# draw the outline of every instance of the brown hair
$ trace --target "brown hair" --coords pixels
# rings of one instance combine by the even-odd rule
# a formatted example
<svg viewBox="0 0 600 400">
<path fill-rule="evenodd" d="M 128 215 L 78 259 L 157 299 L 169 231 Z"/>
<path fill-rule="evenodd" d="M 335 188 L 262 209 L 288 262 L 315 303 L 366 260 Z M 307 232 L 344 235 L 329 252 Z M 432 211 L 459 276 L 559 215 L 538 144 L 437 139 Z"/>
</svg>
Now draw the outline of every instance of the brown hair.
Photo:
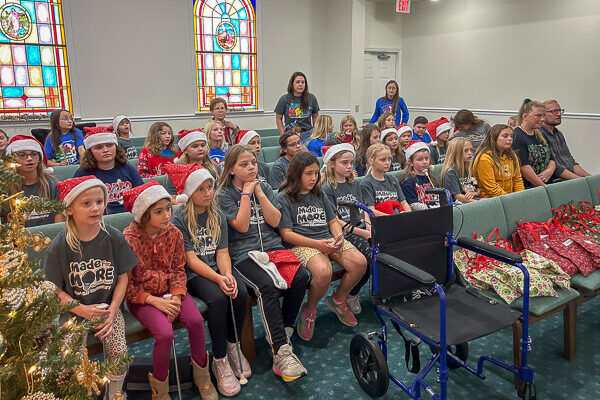
<svg viewBox="0 0 600 400">
<path fill-rule="evenodd" d="M 377 122 L 377 126 L 380 131 L 386 129 L 385 122 L 386 118 L 390 116 L 394 117 L 394 115 L 390 112 L 386 112 L 382 114 L 381 114 Z M 394 124 L 395 126 L 395 122 L 394 120 Z"/>
<path fill-rule="evenodd" d="M 50 195 L 50 190 L 51 174 L 45 170 L 42 157 L 38 158 L 39 162 L 36 168 L 37 177 L 40 184 L 38 191 L 38 196 L 41 197 L 48 198 Z M 22 191 L 22 181 L 12 186 L 9 189 L 12 195 L 21 191 Z"/>
<path fill-rule="evenodd" d="M 426 117 L 422 116 L 417 116 L 414 120 L 413 126 L 419 124 L 426 124 L 428 123 L 428 119 Z"/>
<path fill-rule="evenodd" d="M 7 134 L 4 130 L 0 129 L 0 134 L 3 134 L 8 141 L 9 139 L 9 138 Z"/>
<path fill-rule="evenodd" d="M 80 167 L 87 172 L 90 172 L 98 167 L 97 162 L 92 152 L 91 148 L 85 149 L 85 151 L 80 161 Z M 125 150 L 121 146 L 115 145 L 116 149 L 115 159 L 115 167 L 123 165 L 128 162 L 127 156 Z"/>
<path fill-rule="evenodd" d="M 243 154 L 247 152 L 251 153 L 256 160 L 256 154 L 252 148 L 246 145 L 238 144 L 234 144 L 226 153 L 225 158 L 223 164 L 223 169 L 218 181 L 217 187 L 220 188 L 229 185 L 232 181 L 232 176 L 228 171 L 233 168 L 237 162 L 239 157 Z"/>
<path fill-rule="evenodd" d="M 278 157 L 282 157 L 286 154 L 287 140 L 291 137 L 295 135 L 299 137 L 300 139 L 300 134 L 295 131 L 297 130 L 287 129 L 283 134 L 279 136 L 279 140 L 278 141 L 281 149 Z"/>
<path fill-rule="evenodd" d="M 294 203 L 299 201 L 298 197 L 302 189 L 301 177 L 305 168 L 314 164 L 319 165 L 318 158 L 308 151 L 302 151 L 296 155 L 289 165 L 286 176 L 279 189 L 281 191 L 285 191 L 286 194 Z M 317 180 L 317 182 L 310 192 L 318 197 L 322 196 L 321 186 L 320 188 L 321 175 L 319 169 Z"/>
<path fill-rule="evenodd" d="M 380 131 L 376 124 L 368 124 L 363 126 L 360 136 L 359 144 L 357 149 L 355 162 L 359 165 L 366 167 L 366 154 L 368 149 L 370 145 L 370 138 L 374 130 L 375 131 Z"/>
<path fill-rule="evenodd" d="M 382 100 L 387 103 L 388 99 L 387 92 L 387 88 L 390 84 L 394 84 L 396 88 L 396 92 L 392 99 L 392 112 L 391 112 L 394 117 L 396 116 L 399 100 L 399 87 L 398 83 L 394 80 L 391 80 L 386 83 L 384 96 L 381 97 Z"/>
<path fill-rule="evenodd" d="M 140 222 L 139 223 L 133 222 L 137 224 L 140 229 L 144 230 L 151 218 L 151 212 L 158 202 L 162 200 L 169 200 L 170 201 L 171 209 L 171 213 L 173 212 L 172 207 L 173 206 L 172 202 L 170 198 L 168 199 L 166 197 L 158 200 L 149 206 L 148 207 L 140 218 Z"/>
<path fill-rule="evenodd" d="M 480 158 L 484 153 L 490 153 L 489 155 L 498 169 L 499 174 L 502 174 L 502 166 L 500 158 L 506 156 L 512 159 L 515 171 L 519 166 L 519 162 L 515 151 L 511 148 L 501 153 L 498 151 L 497 144 L 497 139 L 501 132 L 506 129 L 514 130 L 511 127 L 505 124 L 496 124 L 490 128 L 476 152 L 474 159 L 473 168 L 475 177 L 478 181 L 479 179 L 477 172 Z"/>
<path fill-rule="evenodd" d="M 224 104 L 225 109 L 227 110 L 228 108 L 227 102 L 224 98 L 220 97 L 214 97 L 210 102 L 209 106 L 209 110 L 212 112 L 216 106 L 220 103 Z"/>
<path fill-rule="evenodd" d="M 162 146 L 159 133 L 164 126 L 168 127 L 172 131 L 171 126 L 165 122 L 160 121 L 158 122 L 154 122 L 150 127 L 146 139 L 144 143 L 144 147 L 154 156 L 159 155 L 162 150 Z M 174 134 L 172 132 L 172 137 L 167 149 L 171 151 L 171 152 L 175 152 Z"/>
<path fill-rule="evenodd" d="M 300 72 L 294 72 L 291 76 L 288 84 L 287 91 L 289 94 L 293 95 L 293 83 L 295 79 L 299 76 L 303 77 L 305 80 L 305 87 L 301 97 L 300 110 L 307 111 L 309 107 L 310 101 L 308 81 L 304 73 Z"/>
<path fill-rule="evenodd" d="M 343 129 L 343 125 L 348 122 L 352 122 L 354 126 L 354 130 L 352 132 L 352 145 L 357 146 L 360 140 L 358 127 L 357 123 L 355 119 L 352 115 L 347 115 L 343 117 L 342 118 L 340 124 L 340 130 L 335 136 L 339 138 L 343 138 L 344 134 Z"/>
<path fill-rule="evenodd" d="M 545 104 L 535 100 L 525 99 L 520 108 L 517 115 L 517 121 L 520 126 L 523 121 L 523 115 L 531 113 L 535 108 L 545 108 Z M 537 129 L 533 130 L 535 136 L 537 140 L 545 144 L 547 143 L 542 133 Z"/>
<path fill-rule="evenodd" d="M 459 124 L 460 125 L 469 125 L 470 127 L 469 129 L 477 128 L 482 125 L 484 121 L 475 116 L 470 110 L 466 109 L 460 109 L 451 120 L 457 128 Z"/>
<path fill-rule="evenodd" d="M 57 153 L 61 143 L 62 132 L 59 125 L 60 115 L 62 111 L 68 112 L 72 116 L 68 110 L 62 109 L 58 109 L 51 112 L 50 118 L 50 129 L 51 127 L 50 137 L 53 144 L 55 155 Z M 68 133 L 72 134 L 74 142 L 76 142 L 76 138 L 75 125 L 74 125 Z"/>
<path fill-rule="evenodd" d="M 410 159 L 407 159 L 406 162 L 403 173 L 403 175 L 400 180 L 400 183 L 403 183 L 406 179 L 415 177 L 416 175 L 413 165 L 410 164 Z M 438 187 L 437 181 L 432 173 L 433 167 L 430 165 L 427 169 L 427 176 L 430 181 L 434 187 Z M 415 156 L 418 152 L 426 151 L 430 154 L 429 149 L 422 149 L 415 152 L 411 158 Z"/>
</svg>

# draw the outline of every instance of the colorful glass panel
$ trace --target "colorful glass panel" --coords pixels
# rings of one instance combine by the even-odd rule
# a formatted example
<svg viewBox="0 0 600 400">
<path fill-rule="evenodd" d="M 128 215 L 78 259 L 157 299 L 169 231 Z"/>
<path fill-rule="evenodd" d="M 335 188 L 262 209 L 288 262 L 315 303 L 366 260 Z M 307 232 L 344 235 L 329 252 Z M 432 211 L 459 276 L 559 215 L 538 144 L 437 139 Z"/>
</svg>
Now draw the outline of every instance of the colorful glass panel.
<svg viewBox="0 0 600 400">
<path fill-rule="evenodd" d="M 202 112 L 209 111 L 210 101 L 217 96 L 225 98 L 232 110 L 258 110 L 257 46 L 256 27 L 255 0 L 194 0 L 194 17 L 198 98 L 198 110 Z M 0 64 L 2 64 L 2 53 L 0 48 Z"/>
<path fill-rule="evenodd" d="M 0 116 L 36 113 L 47 114 L 58 108 L 72 109 L 71 91 L 64 34 L 64 26 L 61 0 L 0 0 Z"/>
</svg>

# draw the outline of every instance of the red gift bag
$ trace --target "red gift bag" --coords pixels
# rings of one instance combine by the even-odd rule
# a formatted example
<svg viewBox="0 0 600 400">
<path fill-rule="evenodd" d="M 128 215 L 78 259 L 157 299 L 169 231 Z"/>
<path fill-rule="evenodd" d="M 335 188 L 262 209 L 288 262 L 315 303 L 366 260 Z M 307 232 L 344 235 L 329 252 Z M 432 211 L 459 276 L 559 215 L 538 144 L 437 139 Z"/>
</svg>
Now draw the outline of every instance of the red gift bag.
<svg viewBox="0 0 600 400">
<path fill-rule="evenodd" d="M 296 273 L 300 267 L 301 262 L 295 254 L 290 250 L 274 250 L 267 253 L 269 257 L 269 261 L 273 262 L 277 268 L 278 272 L 288 285 L 288 289 L 290 287 Z"/>
<path fill-rule="evenodd" d="M 545 225 L 548 229 L 549 236 L 548 243 L 552 248 L 555 251 L 562 256 L 572 261 L 572 262 L 585 277 L 595 270 L 594 263 L 589 252 L 576 241 L 573 238 L 574 234 L 556 221 L 551 218 Z"/>
</svg>

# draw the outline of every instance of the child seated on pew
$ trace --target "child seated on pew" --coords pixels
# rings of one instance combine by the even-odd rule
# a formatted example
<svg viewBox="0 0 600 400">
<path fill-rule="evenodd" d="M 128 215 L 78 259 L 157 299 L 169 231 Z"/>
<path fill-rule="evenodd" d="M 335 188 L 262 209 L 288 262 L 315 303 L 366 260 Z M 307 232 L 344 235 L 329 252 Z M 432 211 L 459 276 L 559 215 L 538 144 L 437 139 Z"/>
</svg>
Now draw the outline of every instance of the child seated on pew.
<svg viewBox="0 0 600 400">
<path fill-rule="evenodd" d="M 84 139 L 86 150 L 80 162 L 80 168 L 76 170 L 74 177 L 93 175 L 102 181 L 106 185 L 108 192 L 107 213 L 113 214 L 126 212 L 123 201 L 123 191 L 142 185 L 143 181 L 139 173 L 132 165 L 128 163 L 125 151 L 122 147 L 117 145 L 117 136 L 112 132 L 107 132 L 105 127 L 96 127 L 94 128 L 84 128 L 87 133 Z"/>
<path fill-rule="evenodd" d="M 151 178 L 165 174 L 162 170 L 162 165 L 168 163 L 173 163 L 176 156 L 173 132 L 170 126 L 164 122 L 156 122 L 151 125 L 143 148 L 140 152 L 138 160 L 137 168 L 142 178 Z"/>
<path fill-rule="evenodd" d="M 11 139 L 6 149 L 7 156 L 13 154 L 14 160 L 18 165 L 15 170 L 22 177 L 22 181 L 10 188 L 10 193 L 13 194 L 23 191 L 25 196 L 29 197 L 35 196 L 57 200 L 59 199 L 59 193 L 56 185 L 56 181 L 50 174 L 51 168 L 46 168 L 46 164 L 47 160 L 40 142 L 32 136 L 22 135 L 17 135 Z M 41 212 L 31 211 L 25 223 L 25 227 L 30 227 L 60 222 L 64 221 L 64 217 L 61 213 Z M 2 215 L 3 219 L 8 215 Z"/>
<path fill-rule="evenodd" d="M 224 135 L 224 125 L 220 121 L 214 120 L 210 120 L 205 126 L 204 132 L 207 135 L 209 147 L 209 157 L 214 163 L 218 165 L 222 164 L 229 146 L 226 141 Z"/>
<path fill-rule="evenodd" d="M 474 151 L 473 147 L 470 141 L 463 137 L 458 137 L 449 142 L 448 149 L 441 173 L 442 179 L 441 185 L 450 192 L 454 201 L 462 204 L 477 201 L 481 194 L 476 178 L 473 175 L 472 164 L 471 162 Z"/>
<path fill-rule="evenodd" d="M 345 238 L 361 252 L 367 261 L 367 270 L 361 279 L 352 289 L 346 298 L 346 302 L 351 312 L 356 315 L 361 313 L 359 294 L 360 290 L 369 279 L 371 267 L 371 246 L 369 240 L 371 236 L 370 228 L 366 228 L 366 223 L 371 223 L 368 215 L 352 206 L 342 205 L 341 202 L 360 202 L 364 204 L 359 184 L 355 181 L 352 167 L 354 159 L 354 148 L 348 144 L 338 144 L 327 149 L 324 158 L 324 171 L 322 181 L 322 188 L 325 195 L 336 210 L 337 218 L 345 234 Z M 354 211 L 361 219 L 359 226 L 351 225 L 351 215 Z"/>
<path fill-rule="evenodd" d="M 165 170 L 177 189 L 177 202 L 182 204 L 173 214 L 172 221 L 182 234 L 183 238 L 186 264 L 187 286 L 189 294 L 204 301 L 208 308 L 206 314 L 212 344 L 213 354 L 212 370 L 217 380 L 218 391 L 225 396 L 233 396 L 240 391 L 240 384 L 238 380 L 242 373 L 249 378 L 251 374 L 250 365 L 243 355 L 238 359 L 236 335 L 232 321 L 232 312 L 236 318 L 237 338 L 241 337 L 241 332 L 246 313 L 247 289 L 237 272 L 233 271 L 228 250 L 228 231 L 226 218 L 218 208 L 214 195 L 214 187 L 215 179 L 208 170 L 195 163 L 186 165 L 173 164 L 165 166 Z M 233 311 L 230 305 L 230 297 L 233 301 Z M 239 371 L 241 360 L 243 371 Z"/>
<path fill-rule="evenodd" d="M 138 259 L 125 240 L 123 234 L 112 226 L 105 226 L 102 217 L 106 206 L 108 193 L 105 184 L 93 176 L 72 178 L 57 183 L 61 199 L 67 208 L 64 212 L 66 216 L 65 229 L 55 237 L 47 251 L 45 262 L 45 278 L 57 286 L 61 306 L 75 300 L 80 303 L 68 313 L 61 315 L 60 324 L 64 323 L 75 314 L 78 319 L 93 321 L 104 318 L 95 325 L 95 336 L 102 342 L 107 359 L 114 359 L 127 353 L 127 347 L 125 339 L 125 324 L 120 309 L 126 291 L 128 280 L 128 272 L 138 263 Z M 108 375 L 109 381 L 107 392 L 109 399 L 113 399 L 122 389 L 127 370 L 120 370 Z"/>
<path fill-rule="evenodd" d="M 372 145 L 380 142 L 380 132 L 378 128 L 375 124 L 367 124 L 362 127 L 360 142 L 358 147 L 356 150 L 356 155 L 354 167 L 356 171 L 358 176 L 365 176 L 367 169 L 367 164 L 366 153 L 369 147 Z"/>
<path fill-rule="evenodd" d="M 443 117 L 427 124 L 427 129 L 431 136 L 435 138 L 432 142 L 429 143 L 430 156 L 431 160 L 431 165 L 443 164 L 447 153 L 449 137 L 452 126 L 450 122 L 445 118 Z"/>
<path fill-rule="evenodd" d="M 271 187 L 277 191 L 284 180 L 291 161 L 303 148 L 299 133 L 294 129 L 288 129 L 279 137 L 280 153 L 278 159 L 271 165 L 268 182 Z"/>
<path fill-rule="evenodd" d="M 277 287 L 273 277 L 258 264 L 257 252 L 267 253 L 269 260 L 277 255 L 293 262 L 291 255 L 284 247 L 280 237 L 275 230 L 280 221 L 281 213 L 273 204 L 275 199 L 272 188 L 266 183 L 260 183 L 256 177 L 257 169 L 256 155 L 249 146 L 235 145 L 227 153 L 224 165 L 225 171 L 220 178 L 217 196 L 219 205 L 229 223 L 229 250 L 234 267 L 246 285 L 253 290 L 259 300 L 257 304 L 265 330 L 266 339 L 273 349 L 273 372 L 287 382 L 303 377 L 307 371 L 292 350 L 290 339 L 293 334 L 297 316 L 304 297 L 309 279 L 308 272 L 296 263 L 297 269 L 288 268 L 284 287 L 277 277 Z M 295 140 L 299 140 L 299 136 L 294 133 Z M 280 306 L 280 296 L 283 300 Z"/>
<path fill-rule="evenodd" d="M 319 301 L 326 293 L 330 285 L 332 273 L 331 259 L 338 262 L 345 270 L 339 286 L 335 288 L 332 295 L 326 298 L 325 303 L 328 308 L 335 313 L 339 320 L 346 326 L 355 326 L 357 322 L 356 318 L 345 302 L 352 289 L 361 279 L 365 273 L 367 264 L 364 256 L 345 238 L 333 206 L 321 190 L 319 164 L 317 158 L 311 153 L 303 151 L 292 160 L 284 182 L 276 199 L 277 207 L 281 212 L 281 220 L 279 224 L 279 231 L 283 240 L 293 246 L 292 250 L 302 263 L 312 274 L 307 301 L 302 307 L 300 321 L 298 325 L 298 334 L 305 341 L 312 340 L 316 317 L 316 308 Z"/>
<path fill-rule="evenodd" d="M 357 125 L 355 118 L 351 115 L 347 115 L 342 118 L 340 124 L 340 129 L 334 137 L 340 141 L 340 143 L 348 143 L 352 144 L 355 148 L 358 147 L 360 140 L 359 133 Z"/>
<path fill-rule="evenodd" d="M 113 130 L 117 136 L 118 141 L 118 145 L 124 149 L 128 159 L 133 159 L 138 158 L 137 148 L 132 144 L 130 140 L 131 128 L 131 124 L 130 120 L 127 116 L 123 115 L 118 115 L 113 120 Z"/>
<path fill-rule="evenodd" d="M 437 187 L 438 185 L 435 179 L 431 174 L 431 164 L 429 147 L 423 142 L 419 141 L 415 141 L 407 147 L 406 153 L 407 163 L 403 175 L 400 181 L 401 187 L 407 202 L 413 211 L 425 209 L 439 205 L 439 200 L 437 195 L 426 193 L 426 189 Z"/>
<path fill-rule="evenodd" d="M 390 175 L 386 174 L 390 167 L 392 158 L 390 148 L 380 142 L 369 147 L 366 155 L 368 163 L 367 173 L 360 184 L 361 191 L 365 205 L 369 207 L 377 216 L 390 215 L 396 212 L 411 211 L 410 207 L 406 201 L 397 179 Z"/>
<path fill-rule="evenodd" d="M 235 144 L 247 145 L 249 147 L 254 151 L 257 158 L 258 167 L 257 176 L 258 181 L 262 183 L 267 183 L 270 171 L 270 167 L 263 161 L 258 160 L 259 155 L 261 150 L 261 144 L 260 135 L 256 131 L 252 130 L 240 130 L 236 135 L 235 140 Z"/>
<path fill-rule="evenodd" d="M 403 152 L 399 144 L 399 141 L 397 131 L 395 128 L 386 128 L 381 132 L 380 139 L 381 143 L 385 144 L 390 150 L 392 155 L 392 160 L 390 168 L 390 171 L 398 171 L 403 169 L 405 164 L 405 157 Z"/>
<path fill-rule="evenodd" d="M 83 142 L 83 136 L 80 130 L 75 127 L 74 121 L 70 112 L 63 109 L 52 111 L 50 118 L 50 122 L 51 132 L 47 137 L 44 144 L 44 150 L 50 166 L 70 165 L 78 163 L 85 150 Z"/>
<path fill-rule="evenodd" d="M 396 128 L 395 125 L 395 117 L 393 113 L 389 112 L 385 112 L 380 116 L 378 120 L 377 125 L 381 133 L 382 131 L 386 129 L 391 128 Z"/>
<path fill-rule="evenodd" d="M 323 157 L 322 148 L 325 144 L 325 143 L 329 136 L 334 130 L 332 119 L 329 115 L 319 114 L 315 122 L 313 130 L 308 140 L 307 149 L 317 157 Z"/>
<path fill-rule="evenodd" d="M 171 349 L 174 338 L 172 323 L 177 319 L 182 322 L 188 331 L 188 335 L 192 361 L 193 379 L 200 392 L 202 399 L 217 399 L 218 395 L 210 380 L 208 353 L 205 348 L 204 320 L 194 301 L 187 292 L 186 282 L 184 242 L 182 234 L 171 222 L 171 196 L 157 181 L 149 181 L 143 185 L 126 191 L 123 195 L 126 209 L 133 214 L 133 220 L 124 232 L 125 239 L 138 258 L 139 263 L 129 271 L 126 298 L 129 310 L 154 336 L 153 363 L 153 372 L 148 375 L 154 398 L 168 399 L 169 384 L 168 377 Z"/>
</svg>

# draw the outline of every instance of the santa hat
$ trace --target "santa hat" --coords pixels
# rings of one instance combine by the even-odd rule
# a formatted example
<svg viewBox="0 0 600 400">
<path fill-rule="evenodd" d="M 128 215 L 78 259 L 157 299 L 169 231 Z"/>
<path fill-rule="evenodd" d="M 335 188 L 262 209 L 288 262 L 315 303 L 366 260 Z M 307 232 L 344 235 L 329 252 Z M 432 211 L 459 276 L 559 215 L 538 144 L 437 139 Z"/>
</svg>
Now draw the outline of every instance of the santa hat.
<svg viewBox="0 0 600 400">
<path fill-rule="evenodd" d="M 11 139 L 6 149 L 6 154 L 10 154 L 15 153 L 22 151 L 34 151 L 40 154 L 40 158 L 43 162 L 44 166 L 47 166 L 47 158 L 44 151 L 41 143 L 37 139 L 32 136 L 26 135 L 18 135 L 11 138 Z M 53 172 L 53 168 L 45 168 L 46 172 L 51 173 Z"/>
<path fill-rule="evenodd" d="M 203 184 L 208 179 L 212 180 L 214 186 L 214 178 L 207 169 L 196 163 L 192 164 L 167 164 L 163 165 L 163 169 L 167 174 L 173 183 L 178 193 L 176 200 L 177 203 L 186 203 L 199 186 Z"/>
<path fill-rule="evenodd" d="M 330 146 L 326 146 L 322 147 L 323 155 L 324 153 L 323 160 L 323 167 L 325 167 L 332 158 L 337 154 L 341 152 L 347 151 L 351 152 L 354 157 L 356 155 L 355 150 L 352 144 L 348 143 L 343 143 Z"/>
<path fill-rule="evenodd" d="M 387 135 L 394 133 L 398 134 L 396 129 L 392 128 L 387 128 L 382 131 L 380 137 L 380 142 L 384 142 Z"/>
<path fill-rule="evenodd" d="M 106 186 L 101 180 L 92 175 L 77 177 L 64 180 L 65 181 L 58 181 L 56 184 L 59 191 L 59 199 L 64 202 L 67 207 L 82 193 L 86 190 L 94 187 L 98 187 L 102 188 L 105 196 L 105 203 L 107 200 L 108 194 Z"/>
<path fill-rule="evenodd" d="M 197 141 L 204 141 L 208 143 L 207 137 L 203 131 L 199 129 L 195 129 L 193 130 L 183 130 L 179 131 L 178 136 L 178 145 L 182 152 L 191 144 Z"/>
<path fill-rule="evenodd" d="M 257 131 L 252 130 L 240 130 L 236 135 L 235 140 L 235 144 L 241 144 L 246 145 L 255 137 L 260 135 L 256 132 Z"/>
<path fill-rule="evenodd" d="M 131 122 L 130 118 L 124 115 L 119 115 L 114 118 L 112 124 L 114 133 L 115 132 L 118 136 L 118 127 L 122 121 L 122 120 L 126 119 Z"/>
<path fill-rule="evenodd" d="M 148 208 L 160 200 L 164 199 L 171 200 L 171 197 L 164 187 L 160 185 L 157 181 L 149 181 L 144 184 L 125 191 L 123 193 L 123 199 L 126 210 L 132 213 L 135 222 L 139 223 L 143 215 Z"/>
<path fill-rule="evenodd" d="M 413 155 L 417 152 L 423 150 L 427 150 L 429 153 L 429 148 L 427 144 L 421 141 L 416 140 L 409 142 L 409 143 L 405 151 L 405 155 L 407 160 L 410 160 Z"/>
<path fill-rule="evenodd" d="M 398 136 L 401 136 L 404 132 L 408 132 L 408 131 L 412 132 L 412 128 L 408 125 L 404 123 L 403 123 L 399 125 L 396 132 L 397 132 Z"/>
<path fill-rule="evenodd" d="M 426 124 L 427 130 L 433 140 L 435 140 L 438 135 L 443 132 L 452 129 L 452 124 L 444 116 L 438 119 L 430 122 Z"/>
<path fill-rule="evenodd" d="M 109 126 L 105 127 L 100 126 L 98 127 L 83 127 L 86 134 L 84 138 L 84 148 L 89 149 L 96 145 L 108 143 L 118 144 L 117 137 L 113 131 L 113 127 Z"/>
</svg>

